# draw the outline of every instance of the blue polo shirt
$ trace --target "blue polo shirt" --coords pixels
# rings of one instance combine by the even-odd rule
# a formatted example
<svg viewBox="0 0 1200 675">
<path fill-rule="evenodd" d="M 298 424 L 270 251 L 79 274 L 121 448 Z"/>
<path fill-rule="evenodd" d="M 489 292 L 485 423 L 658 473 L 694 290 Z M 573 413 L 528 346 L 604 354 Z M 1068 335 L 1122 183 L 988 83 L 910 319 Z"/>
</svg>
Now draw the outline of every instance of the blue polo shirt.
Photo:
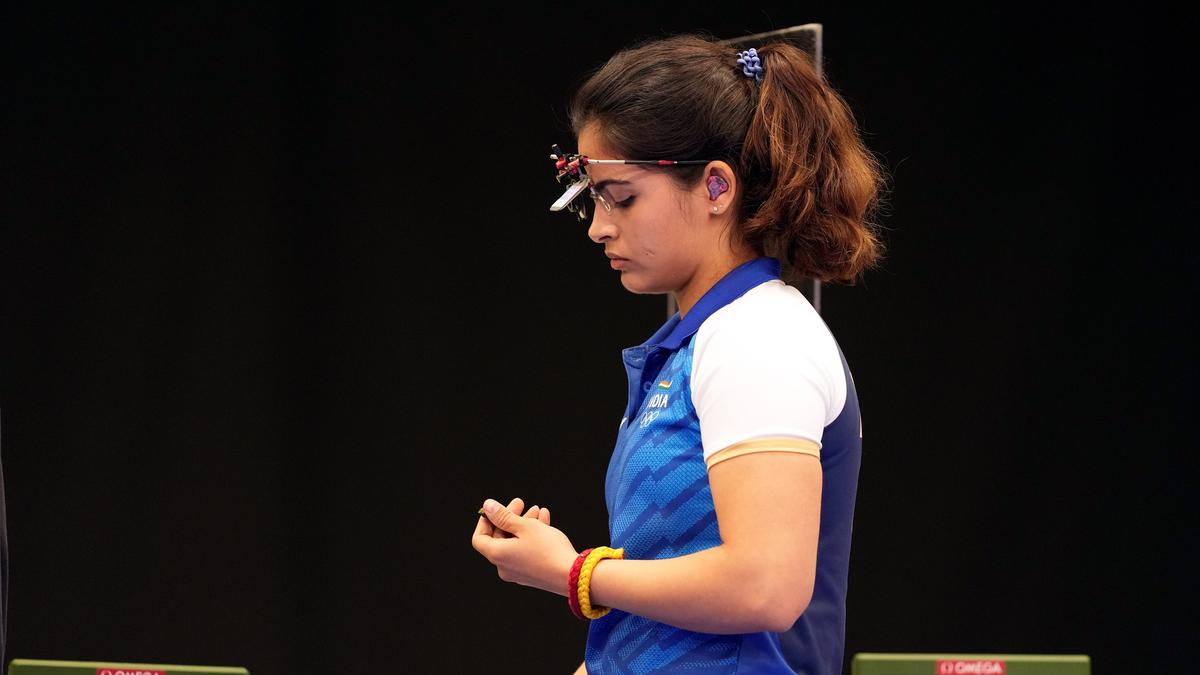
<svg viewBox="0 0 1200 675">
<path fill-rule="evenodd" d="M 838 673 L 842 671 L 847 581 L 853 513 L 861 453 L 862 426 L 853 381 L 845 357 L 823 321 L 800 292 L 779 280 L 779 261 L 763 256 L 735 268 L 708 291 L 682 320 L 675 314 L 646 342 L 622 352 L 629 383 L 628 401 L 607 471 L 605 487 L 611 547 L 624 548 L 627 559 L 662 559 L 686 555 L 721 544 L 707 470 L 731 448 L 759 437 L 793 437 L 819 455 L 823 474 L 817 568 L 812 601 L 789 631 L 722 635 L 688 631 L 616 609 L 590 623 L 584 661 L 590 675 L 621 673 Z"/>
</svg>

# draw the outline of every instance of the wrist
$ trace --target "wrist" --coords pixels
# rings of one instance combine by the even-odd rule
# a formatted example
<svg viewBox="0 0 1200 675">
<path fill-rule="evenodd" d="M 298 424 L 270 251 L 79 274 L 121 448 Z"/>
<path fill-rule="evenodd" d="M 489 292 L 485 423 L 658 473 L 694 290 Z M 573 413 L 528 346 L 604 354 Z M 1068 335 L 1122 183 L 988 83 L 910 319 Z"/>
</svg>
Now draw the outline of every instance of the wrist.
<svg viewBox="0 0 1200 675">
<path fill-rule="evenodd" d="M 579 601 L 578 588 L 579 576 L 582 570 L 582 566 L 593 549 L 589 548 L 578 554 L 574 560 L 568 574 L 566 586 L 566 593 L 569 609 L 576 618 L 583 620 L 587 618 L 583 613 Z"/>
<path fill-rule="evenodd" d="M 576 561 L 582 552 L 571 551 L 570 553 L 564 553 L 563 557 L 555 564 L 555 575 L 554 583 L 548 588 L 562 597 L 569 597 L 572 589 L 570 588 L 569 579 L 572 569 Z"/>
<path fill-rule="evenodd" d="M 590 591 L 592 573 L 599 563 L 607 559 L 622 559 L 624 555 L 624 548 L 615 549 L 605 546 L 594 548 L 579 556 L 582 560 L 579 570 L 577 580 L 574 580 L 574 599 L 571 603 L 573 613 L 578 607 L 577 617 L 595 620 L 604 616 L 612 609 L 592 602 Z"/>
</svg>

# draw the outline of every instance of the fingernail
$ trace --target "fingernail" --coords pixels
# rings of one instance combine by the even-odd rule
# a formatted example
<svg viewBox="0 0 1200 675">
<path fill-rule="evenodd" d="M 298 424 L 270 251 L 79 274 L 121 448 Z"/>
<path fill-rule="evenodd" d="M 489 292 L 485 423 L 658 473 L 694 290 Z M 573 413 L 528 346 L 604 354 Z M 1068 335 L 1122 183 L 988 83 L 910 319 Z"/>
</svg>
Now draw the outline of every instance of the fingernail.
<svg viewBox="0 0 1200 675">
<path fill-rule="evenodd" d="M 498 502 L 489 499 L 485 501 L 483 506 L 483 510 L 490 515 L 494 513 L 499 506 Z"/>
</svg>

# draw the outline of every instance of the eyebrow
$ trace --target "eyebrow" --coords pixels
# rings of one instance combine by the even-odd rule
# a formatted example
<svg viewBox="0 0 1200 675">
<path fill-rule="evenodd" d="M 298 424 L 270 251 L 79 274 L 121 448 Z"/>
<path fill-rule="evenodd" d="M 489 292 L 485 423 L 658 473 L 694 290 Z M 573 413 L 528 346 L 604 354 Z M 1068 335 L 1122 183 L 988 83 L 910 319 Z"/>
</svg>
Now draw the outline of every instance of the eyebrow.
<svg viewBox="0 0 1200 675">
<path fill-rule="evenodd" d="M 609 185 L 628 185 L 633 183 L 626 180 L 608 179 L 594 184 L 594 189 L 601 190 Z"/>
</svg>

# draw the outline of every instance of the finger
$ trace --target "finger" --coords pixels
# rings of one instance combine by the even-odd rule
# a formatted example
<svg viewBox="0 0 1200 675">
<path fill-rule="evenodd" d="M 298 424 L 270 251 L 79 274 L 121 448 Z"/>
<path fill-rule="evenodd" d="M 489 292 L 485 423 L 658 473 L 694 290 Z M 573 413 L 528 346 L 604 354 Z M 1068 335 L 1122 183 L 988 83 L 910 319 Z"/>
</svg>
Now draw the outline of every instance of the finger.
<svg viewBox="0 0 1200 675">
<path fill-rule="evenodd" d="M 490 559 L 489 553 L 490 551 L 489 546 L 495 542 L 490 533 L 481 533 L 477 531 L 472 537 L 472 547 L 481 554 Z"/>
<path fill-rule="evenodd" d="M 520 515 L 524 508 L 524 504 L 522 499 L 516 496 L 509 504 L 507 508 L 515 514 Z M 511 538 L 511 534 L 497 527 L 495 527 L 492 536 L 498 539 Z"/>
<path fill-rule="evenodd" d="M 540 512 L 540 507 L 537 505 L 533 505 L 525 513 L 524 517 L 532 519 L 538 519 Z"/>
<path fill-rule="evenodd" d="M 518 516 L 511 510 L 491 499 L 486 503 L 492 507 L 488 517 L 497 532 L 503 532 L 508 536 L 502 537 L 492 537 L 495 539 L 519 537 L 527 528 L 536 527 L 528 523 L 526 518 Z"/>
<path fill-rule="evenodd" d="M 494 541 L 492 535 L 494 527 L 486 517 L 481 515 L 472 536 L 472 547 L 490 560 L 490 544 Z"/>
<path fill-rule="evenodd" d="M 473 535 L 484 535 L 491 536 L 494 529 L 494 527 L 485 515 L 480 514 L 478 518 L 477 524 L 475 529 Z"/>
<path fill-rule="evenodd" d="M 543 523 L 550 526 L 551 520 L 550 511 L 548 507 L 542 507 L 538 515 L 538 519 Z"/>
<path fill-rule="evenodd" d="M 507 508 L 517 516 L 521 515 L 524 509 L 524 503 L 522 499 L 516 496 L 509 504 Z M 509 538 L 513 535 L 503 530 L 497 530 L 503 533 L 503 538 Z"/>
<path fill-rule="evenodd" d="M 477 524 L 473 534 L 473 539 L 477 536 L 484 536 L 491 537 L 495 528 L 488 518 L 484 514 L 480 513 L 478 517 Z"/>
</svg>

